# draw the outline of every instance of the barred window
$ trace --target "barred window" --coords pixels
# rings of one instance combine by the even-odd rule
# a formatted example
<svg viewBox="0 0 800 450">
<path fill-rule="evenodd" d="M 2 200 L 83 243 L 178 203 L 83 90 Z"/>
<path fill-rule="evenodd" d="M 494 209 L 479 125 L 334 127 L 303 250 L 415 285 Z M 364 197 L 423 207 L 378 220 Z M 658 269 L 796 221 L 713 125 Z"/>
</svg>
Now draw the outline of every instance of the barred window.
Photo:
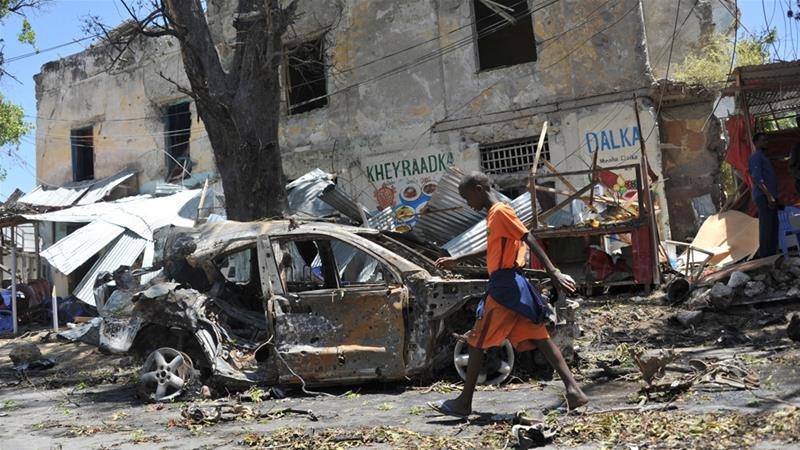
<svg viewBox="0 0 800 450">
<path fill-rule="evenodd" d="M 533 163 L 538 142 L 538 136 L 529 138 L 484 145 L 479 146 L 482 172 L 489 174 L 503 174 L 523 172 L 529 171 Z M 540 157 L 540 168 L 543 160 L 550 160 L 550 155 L 547 138 L 545 138 Z"/>
</svg>

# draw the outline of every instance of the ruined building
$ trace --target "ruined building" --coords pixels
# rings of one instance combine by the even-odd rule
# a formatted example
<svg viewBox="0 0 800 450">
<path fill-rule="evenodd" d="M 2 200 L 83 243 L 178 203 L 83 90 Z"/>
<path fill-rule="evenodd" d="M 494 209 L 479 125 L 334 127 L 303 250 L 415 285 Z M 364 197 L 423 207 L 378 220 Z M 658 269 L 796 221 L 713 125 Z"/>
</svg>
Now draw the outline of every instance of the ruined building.
<svg viewBox="0 0 800 450">
<path fill-rule="evenodd" d="M 601 167 L 640 161 L 640 140 L 644 138 L 650 164 L 660 179 L 656 186 L 663 232 L 692 230 L 695 219 L 689 211 L 692 198 L 707 194 L 719 201 L 714 184 L 719 127 L 702 127 L 715 98 L 665 87 L 655 82 L 712 33 L 731 30 L 733 1 L 566 0 L 301 0 L 298 18 L 285 37 L 286 60 L 280 72 L 283 86 L 281 141 L 284 169 L 291 180 L 316 167 L 339 174 L 340 185 L 368 208 L 407 207 L 419 212 L 442 171 L 451 164 L 492 174 L 502 191 L 512 198 L 524 190 L 543 121 L 550 123 L 542 156 L 562 172 L 589 168 L 596 151 Z M 177 43 L 166 37 L 140 40 L 114 67 L 102 44 L 45 65 L 36 79 L 38 107 L 36 176 L 52 185 L 110 176 L 123 170 L 136 171 L 134 189 L 146 194 L 165 182 L 195 186 L 216 175 L 212 152 L 193 102 L 177 90 L 173 82 L 187 86 Z M 207 13 L 223 59 L 233 43 L 232 2 L 210 0 Z M 634 115 L 635 95 L 641 117 L 639 126 Z M 554 187 L 564 190 L 560 179 Z"/>
</svg>

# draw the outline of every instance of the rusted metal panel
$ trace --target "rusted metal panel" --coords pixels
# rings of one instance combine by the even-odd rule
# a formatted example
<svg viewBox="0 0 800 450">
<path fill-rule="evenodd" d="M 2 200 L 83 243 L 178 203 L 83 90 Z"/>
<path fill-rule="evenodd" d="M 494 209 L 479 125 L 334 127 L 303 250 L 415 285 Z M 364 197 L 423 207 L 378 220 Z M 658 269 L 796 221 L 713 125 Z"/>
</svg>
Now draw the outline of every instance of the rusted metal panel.
<svg viewBox="0 0 800 450">
<path fill-rule="evenodd" d="M 297 382 L 296 375 L 301 377 L 308 383 L 320 383 L 361 379 L 399 379 L 405 375 L 404 345 L 405 335 L 404 309 L 407 301 L 407 289 L 379 287 L 307 292 L 291 296 L 287 310 L 276 314 L 276 336 L 279 353 L 291 370 L 281 366 L 281 381 Z"/>
</svg>

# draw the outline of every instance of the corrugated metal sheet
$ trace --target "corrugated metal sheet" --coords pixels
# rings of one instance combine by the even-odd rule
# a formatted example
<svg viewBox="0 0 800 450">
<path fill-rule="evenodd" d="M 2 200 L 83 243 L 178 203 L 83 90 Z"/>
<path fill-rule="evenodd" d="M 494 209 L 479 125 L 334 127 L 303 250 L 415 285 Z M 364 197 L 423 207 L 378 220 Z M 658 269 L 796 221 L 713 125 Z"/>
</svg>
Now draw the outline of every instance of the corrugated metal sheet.
<svg viewBox="0 0 800 450">
<path fill-rule="evenodd" d="M 41 185 L 34 188 L 31 192 L 20 198 L 19 202 L 27 204 L 48 207 L 64 207 L 73 205 L 88 189 L 90 183 L 83 182 L 81 186 L 65 186 L 52 189 L 46 189 Z"/>
<path fill-rule="evenodd" d="M 335 209 L 321 200 L 319 198 L 323 191 L 333 185 L 332 175 L 325 172 L 319 169 L 315 169 L 286 185 L 288 206 L 288 212 L 291 214 L 303 214 L 312 217 L 323 217 L 331 215 L 335 213 Z"/>
<path fill-rule="evenodd" d="M 144 251 L 142 263 L 142 268 L 147 268 L 152 266 L 154 262 L 155 252 L 155 246 L 153 242 L 147 242 Z M 161 273 L 161 269 L 142 276 L 139 281 L 143 284 L 146 284 L 156 277 Z"/>
<path fill-rule="evenodd" d="M 105 247 L 124 232 L 124 228 L 104 221 L 94 221 L 74 232 L 43 251 L 41 255 L 48 263 L 62 273 L 68 275 Z"/>
<path fill-rule="evenodd" d="M 94 282 L 98 274 L 103 271 L 112 272 L 123 265 L 131 266 L 138 258 L 146 248 L 148 241 L 130 232 L 124 232 L 95 263 L 73 292 L 74 295 L 81 300 L 91 305 L 95 305 L 94 292 Z"/>
<path fill-rule="evenodd" d="M 29 220 L 73 223 L 92 222 L 98 220 L 114 224 L 134 232 L 145 239 L 152 240 L 152 235 L 155 230 L 163 226 L 171 225 L 185 227 L 193 227 L 199 200 L 200 190 L 188 190 L 166 197 L 154 197 L 147 195 L 128 197 L 112 202 L 103 202 L 60 210 L 42 214 L 24 215 Z"/>
<path fill-rule="evenodd" d="M 76 204 L 85 205 L 100 201 L 117 186 L 134 175 L 136 171 L 125 171 L 99 180 L 90 180 L 78 182 L 67 183 L 60 187 L 53 189 L 39 185 L 31 192 L 20 198 L 19 202 L 32 205 L 51 207 L 68 207 Z"/>
<path fill-rule="evenodd" d="M 154 191 L 154 195 L 159 196 L 172 195 L 179 192 L 185 191 L 186 189 L 184 186 L 170 183 L 160 183 L 156 185 Z"/>
<path fill-rule="evenodd" d="M 356 202 L 343 192 L 334 184 L 326 187 L 319 197 L 322 201 L 334 208 L 337 211 L 354 221 L 359 223 L 362 222 L 361 209 L 368 216 L 366 210 L 359 206 Z"/>
<path fill-rule="evenodd" d="M 437 245 L 445 243 L 464 232 L 486 217 L 486 213 L 478 212 L 469 207 L 459 193 L 458 186 L 464 175 L 457 167 L 449 167 L 439 180 L 437 188 L 427 205 L 425 212 L 419 218 L 414 228 L 414 232 L 421 237 Z"/>
<path fill-rule="evenodd" d="M 486 227 L 487 227 L 485 218 L 465 232 L 454 238 L 441 247 L 452 256 L 459 256 L 486 249 L 487 238 Z M 532 211 L 530 199 L 530 191 L 512 200 L 511 205 L 514 209 L 521 220 L 527 225 L 531 224 L 532 218 Z"/>
<path fill-rule="evenodd" d="M 379 213 L 373 216 L 368 218 L 368 227 L 374 229 L 383 231 L 384 230 L 391 230 L 393 226 L 393 222 L 394 218 L 392 207 L 388 207 Z"/>
<path fill-rule="evenodd" d="M 117 174 L 98 181 L 90 187 L 84 195 L 77 201 L 77 205 L 85 205 L 95 203 L 104 200 L 107 195 L 110 194 L 113 189 L 136 174 L 136 171 L 124 171 Z"/>
</svg>

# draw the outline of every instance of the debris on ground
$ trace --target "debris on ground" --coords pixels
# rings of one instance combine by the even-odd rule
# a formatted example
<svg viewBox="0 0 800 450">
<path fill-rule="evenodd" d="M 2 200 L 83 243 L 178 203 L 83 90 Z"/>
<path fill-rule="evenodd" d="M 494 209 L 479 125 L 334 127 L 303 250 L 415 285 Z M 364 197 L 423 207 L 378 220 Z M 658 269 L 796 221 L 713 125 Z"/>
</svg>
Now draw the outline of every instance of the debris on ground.
<svg viewBox="0 0 800 450">
<path fill-rule="evenodd" d="M 651 382 L 640 391 L 647 399 L 659 401 L 671 401 L 681 394 L 690 390 L 718 391 L 727 390 L 748 390 L 757 389 L 760 384 L 758 375 L 744 367 L 742 362 L 734 360 L 712 362 L 698 359 L 693 359 L 688 362 L 688 366 L 680 369 L 684 372 L 690 372 L 676 377 L 666 378 L 655 383 Z M 667 367 L 663 365 L 662 371 Z"/>
<path fill-rule="evenodd" d="M 749 448 L 768 439 L 773 442 L 795 443 L 800 442 L 800 408 L 785 408 L 766 412 L 751 414 L 725 412 L 706 414 L 692 414 L 660 411 L 646 412 L 618 412 L 554 418 L 559 430 L 556 442 L 559 446 L 577 446 L 600 442 L 603 448 L 682 448 L 708 448 L 712 449 Z"/>
<path fill-rule="evenodd" d="M 696 285 L 682 307 L 693 310 L 708 309 L 725 310 L 733 306 L 766 303 L 800 298 L 800 258 L 796 257 L 779 259 L 775 257 L 764 258 L 764 259 L 745 262 L 708 274 Z"/>
<path fill-rule="evenodd" d="M 675 361 L 678 357 L 674 352 L 667 350 L 660 350 L 653 354 L 645 355 L 640 349 L 632 348 L 630 351 L 633 359 L 640 370 L 643 379 L 649 386 L 657 378 L 661 378 L 664 374 L 666 366 Z"/>
<path fill-rule="evenodd" d="M 304 415 L 311 421 L 315 422 L 320 419 L 310 410 L 291 408 L 272 408 L 265 410 L 249 406 L 236 402 L 217 401 L 206 403 L 195 403 L 184 405 L 181 411 L 182 422 L 171 421 L 170 425 L 189 427 L 195 425 L 209 425 L 221 422 L 264 419 L 276 419 L 291 415 Z"/>
<path fill-rule="evenodd" d="M 29 342 L 23 342 L 15 344 L 9 355 L 13 365 L 18 366 L 22 364 L 29 364 L 42 358 L 42 354 L 38 347 L 34 344 Z"/>
<path fill-rule="evenodd" d="M 529 425 L 513 425 L 511 433 L 517 440 L 519 450 L 526 450 L 531 448 L 544 446 L 550 444 L 558 432 L 555 428 L 547 426 L 543 423 Z"/>
<path fill-rule="evenodd" d="M 698 324 L 702 321 L 704 314 L 702 310 L 681 310 L 674 315 L 670 319 L 685 328 L 690 328 Z"/>
<path fill-rule="evenodd" d="M 790 319 L 787 328 L 787 334 L 789 338 L 796 342 L 800 342 L 800 314 L 793 314 Z"/>
<path fill-rule="evenodd" d="M 398 427 L 386 427 L 343 429 L 326 429 L 322 430 L 293 428 L 282 428 L 270 433 L 260 433 L 254 432 L 246 434 L 240 443 L 246 446 L 258 448 L 303 448 L 321 450 L 335 450 L 383 444 L 395 449 L 413 449 L 430 450 L 446 448 L 453 450 L 466 450 L 482 448 L 508 448 L 511 440 L 509 424 L 497 424 L 483 428 L 477 437 L 464 438 L 442 435 L 429 435 Z"/>
</svg>

